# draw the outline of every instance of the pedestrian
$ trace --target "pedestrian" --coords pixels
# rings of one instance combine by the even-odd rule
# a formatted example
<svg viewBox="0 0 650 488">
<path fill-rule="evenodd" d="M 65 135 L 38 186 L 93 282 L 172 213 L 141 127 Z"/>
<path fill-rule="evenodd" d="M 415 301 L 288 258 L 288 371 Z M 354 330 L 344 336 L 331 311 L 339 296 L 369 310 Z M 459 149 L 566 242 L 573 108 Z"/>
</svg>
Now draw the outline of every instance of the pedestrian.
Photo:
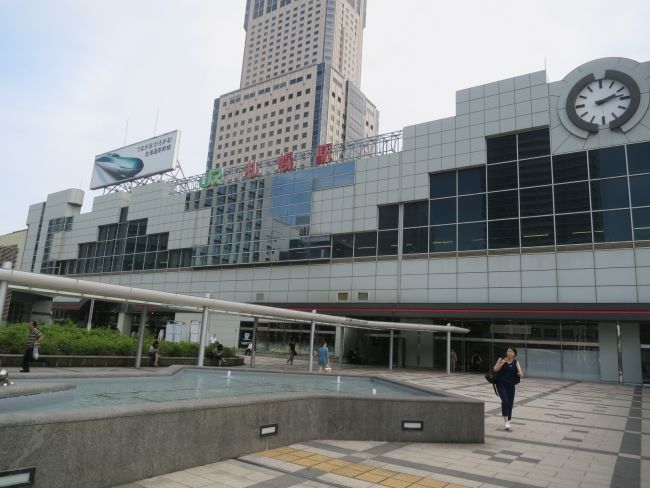
<svg viewBox="0 0 650 488">
<path fill-rule="evenodd" d="M 458 360 L 457 355 L 454 349 L 451 349 L 450 355 L 451 371 L 454 372 L 455 372 L 456 368 L 456 365 Z"/>
<path fill-rule="evenodd" d="M 296 350 L 294 341 L 292 339 L 289 343 L 289 357 L 287 360 L 287 364 L 289 364 L 293 365 L 293 361 L 296 354 Z"/>
<path fill-rule="evenodd" d="M 245 351 L 245 356 L 252 356 L 253 348 L 254 346 L 252 342 L 253 341 L 249 342 Z"/>
<path fill-rule="evenodd" d="M 43 336 L 41 332 L 37 329 L 37 325 L 36 321 L 29 321 L 29 333 L 23 358 L 23 366 L 20 372 L 30 372 L 30 363 L 33 359 L 34 353 L 34 349 L 38 347 L 43 340 Z"/>
<path fill-rule="evenodd" d="M 159 341 L 156 340 L 152 345 L 149 352 L 149 356 L 153 363 L 154 368 L 159 366 L 160 357 L 161 357 L 159 345 Z"/>
<path fill-rule="evenodd" d="M 319 372 L 326 371 L 326 372 L 331 371 L 329 360 L 329 351 L 325 340 L 321 340 L 318 352 L 318 358 Z"/>
<path fill-rule="evenodd" d="M 474 371 L 478 371 L 482 369 L 482 365 L 483 361 L 482 358 L 478 352 L 479 351 L 475 351 L 472 356 L 471 361 L 472 366 Z"/>
<path fill-rule="evenodd" d="M 511 427 L 512 411 L 514 403 L 515 393 L 515 385 L 519 383 L 524 376 L 523 371 L 519 363 L 516 359 L 517 352 L 516 348 L 512 346 L 508 346 L 506 350 L 506 357 L 498 359 L 493 369 L 498 374 L 497 387 L 497 391 L 502 403 L 502 415 L 506 430 L 510 431 Z"/>
</svg>

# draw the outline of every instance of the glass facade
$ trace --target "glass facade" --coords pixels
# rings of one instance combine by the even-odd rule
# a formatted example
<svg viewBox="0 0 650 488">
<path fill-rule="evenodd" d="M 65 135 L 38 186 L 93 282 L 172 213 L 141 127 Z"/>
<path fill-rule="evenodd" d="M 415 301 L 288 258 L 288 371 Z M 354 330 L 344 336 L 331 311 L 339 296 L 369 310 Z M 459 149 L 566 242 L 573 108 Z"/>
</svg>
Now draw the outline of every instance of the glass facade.
<svg viewBox="0 0 650 488">
<path fill-rule="evenodd" d="M 429 228 L 430 239 L 429 249 L 411 244 L 412 252 L 445 252 L 622 242 L 646 239 L 650 236 L 650 193 L 643 190 L 650 187 L 650 143 L 641 143 L 551 156 L 548 128 L 487 139 L 487 165 L 430 175 Z M 405 228 L 412 219 L 406 215 L 418 207 L 418 201 L 404 205 L 404 240 L 415 240 L 415 233 Z"/>
<path fill-rule="evenodd" d="M 517 357 L 525 371 L 525 375 L 555 378 L 590 380 L 600 381 L 598 322 L 588 321 L 498 320 L 455 320 L 451 320 L 452 325 L 470 328 L 469 334 L 452 339 L 452 346 L 456 352 L 459 361 L 457 371 L 469 371 L 484 372 L 495 363 L 497 358 L 504 356 L 506 348 L 511 345 L 517 348 Z M 432 366 L 443 369 L 446 363 L 446 338 L 441 334 L 435 334 Z M 476 353 L 481 358 L 482 363 L 479 367 L 472 360 Z"/>
</svg>

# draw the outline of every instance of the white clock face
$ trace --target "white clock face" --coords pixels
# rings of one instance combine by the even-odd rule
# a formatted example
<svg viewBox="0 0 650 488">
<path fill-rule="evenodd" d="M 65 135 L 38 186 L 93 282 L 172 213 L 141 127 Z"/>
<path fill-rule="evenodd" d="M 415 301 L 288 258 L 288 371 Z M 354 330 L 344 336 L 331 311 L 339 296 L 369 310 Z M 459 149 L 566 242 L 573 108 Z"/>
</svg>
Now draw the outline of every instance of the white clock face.
<svg viewBox="0 0 650 488">
<path fill-rule="evenodd" d="M 600 125 L 606 125 L 620 117 L 627 109 L 630 104 L 630 92 L 628 88 L 619 81 L 605 78 L 600 80 L 596 80 L 585 86 L 578 94 L 575 100 L 575 110 L 578 116 L 585 122 Z"/>
</svg>

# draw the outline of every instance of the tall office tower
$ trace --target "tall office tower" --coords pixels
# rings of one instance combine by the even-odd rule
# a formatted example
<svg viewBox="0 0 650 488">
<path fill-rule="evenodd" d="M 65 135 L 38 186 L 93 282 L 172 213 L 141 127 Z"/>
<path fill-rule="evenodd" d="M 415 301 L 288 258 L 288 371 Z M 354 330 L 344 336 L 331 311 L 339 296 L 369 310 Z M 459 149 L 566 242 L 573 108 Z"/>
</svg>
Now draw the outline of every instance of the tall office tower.
<svg viewBox="0 0 650 488">
<path fill-rule="evenodd" d="M 246 36 L 240 88 L 215 100 L 207 162 L 207 168 L 221 167 L 225 168 L 242 166 L 251 161 L 271 160 L 288 153 L 312 149 L 322 144 L 337 144 L 378 134 L 378 110 L 360 91 L 363 32 L 366 14 L 366 0 L 247 0 L 244 25 Z"/>
</svg>

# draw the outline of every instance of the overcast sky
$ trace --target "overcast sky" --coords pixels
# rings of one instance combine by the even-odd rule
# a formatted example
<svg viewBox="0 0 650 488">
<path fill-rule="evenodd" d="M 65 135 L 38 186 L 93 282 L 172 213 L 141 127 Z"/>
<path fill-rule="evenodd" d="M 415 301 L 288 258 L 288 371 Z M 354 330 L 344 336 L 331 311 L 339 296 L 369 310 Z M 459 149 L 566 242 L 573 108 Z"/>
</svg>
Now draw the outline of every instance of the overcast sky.
<svg viewBox="0 0 650 488">
<path fill-rule="evenodd" d="M 44 201 L 49 193 L 77 187 L 87 192 L 83 212 L 90 212 L 94 193 L 88 190 L 95 155 L 133 142 L 153 136 L 157 110 L 157 135 L 177 128 L 182 132 L 179 159 L 186 176 L 202 173 L 205 169 L 213 100 L 221 94 L 238 89 L 245 36 L 243 25 L 245 0 L 0 0 L 0 206 L 0 235 L 24 228 L 29 205 Z M 361 88 L 380 110 L 380 132 L 389 132 L 411 124 L 455 115 L 455 90 L 547 68 L 549 81 L 559 80 L 580 64 L 599 57 L 620 56 L 640 61 L 650 61 L 650 1 L 630 0 L 621 4 L 609 1 L 529 0 L 369 0 Z"/>
</svg>

